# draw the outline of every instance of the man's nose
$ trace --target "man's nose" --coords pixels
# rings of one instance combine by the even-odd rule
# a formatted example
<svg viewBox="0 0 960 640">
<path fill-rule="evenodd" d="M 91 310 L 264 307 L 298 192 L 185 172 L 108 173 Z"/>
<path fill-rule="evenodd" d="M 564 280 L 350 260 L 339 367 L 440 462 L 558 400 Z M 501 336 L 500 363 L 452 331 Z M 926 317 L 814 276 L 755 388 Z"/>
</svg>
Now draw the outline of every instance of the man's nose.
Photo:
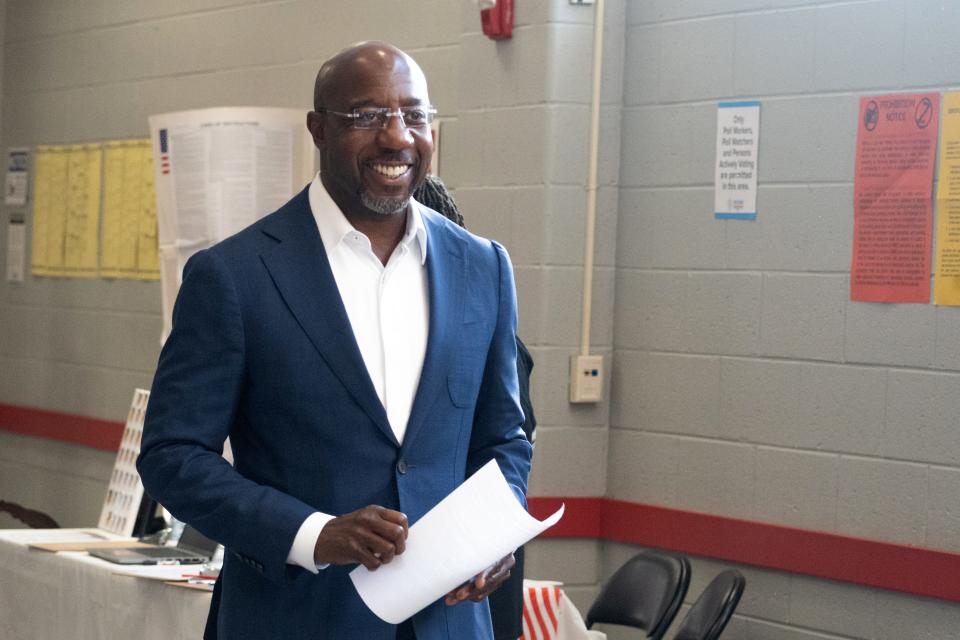
<svg viewBox="0 0 960 640">
<path fill-rule="evenodd" d="M 397 114 L 389 117 L 385 126 L 380 129 L 379 139 L 381 144 L 386 147 L 396 149 L 411 146 L 414 141 L 412 134 L 403 121 L 402 116 Z"/>
</svg>

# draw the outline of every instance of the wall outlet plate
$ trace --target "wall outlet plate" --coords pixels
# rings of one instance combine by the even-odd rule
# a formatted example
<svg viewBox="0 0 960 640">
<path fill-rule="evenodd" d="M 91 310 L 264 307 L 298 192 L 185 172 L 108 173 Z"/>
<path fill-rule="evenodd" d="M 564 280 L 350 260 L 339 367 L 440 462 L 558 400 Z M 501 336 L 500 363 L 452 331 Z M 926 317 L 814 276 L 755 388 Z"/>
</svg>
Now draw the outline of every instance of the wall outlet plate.
<svg viewBox="0 0 960 640">
<path fill-rule="evenodd" d="M 569 386 L 571 403 L 589 403 L 600 402 L 603 396 L 604 374 L 603 356 L 597 355 L 573 355 L 570 360 L 570 379 Z"/>
</svg>

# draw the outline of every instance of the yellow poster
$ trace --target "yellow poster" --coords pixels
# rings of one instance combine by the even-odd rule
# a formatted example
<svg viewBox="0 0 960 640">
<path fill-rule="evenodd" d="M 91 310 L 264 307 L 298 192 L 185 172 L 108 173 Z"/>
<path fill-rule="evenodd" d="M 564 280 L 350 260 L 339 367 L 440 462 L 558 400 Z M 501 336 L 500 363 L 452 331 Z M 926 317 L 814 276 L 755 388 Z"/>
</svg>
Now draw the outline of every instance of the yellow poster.
<svg viewBox="0 0 960 640">
<path fill-rule="evenodd" d="M 141 149 L 141 156 L 138 164 L 141 174 L 139 179 L 143 185 L 141 200 L 140 214 L 138 222 L 138 277 L 147 280 L 159 280 L 160 276 L 158 241 L 157 202 L 154 184 L 154 171 L 152 149 L 149 140 L 144 140 Z"/>
<path fill-rule="evenodd" d="M 125 145 L 119 142 L 106 143 L 104 163 L 104 183 L 102 229 L 102 248 L 100 268 L 101 275 L 107 277 L 118 277 L 123 261 L 121 250 L 123 243 L 121 236 L 121 225 L 123 194 L 123 176 Z"/>
<path fill-rule="evenodd" d="M 71 145 L 68 155 L 68 166 L 63 275 L 71 277 L 95 277 L 97 273 L 99 221 L 101 191 L 102 149 L 100 144 Z"/>
<path fill-rule="evenodd" d="M 49 184 L 49 175 L 51 171 L 51 153 L 47 147 L 38 147 L 35 154 L 34 181 L 33 195 L 34 199 L 31 248 L 31 270 L 34 275 L 47 275 L 49 262 L 46 241 L 51 195 Z"/>
<path fill-rule="evenodd" d="M 146 279 L 153 280 L 159 279 L 159 261 L 157 256 L 156 199 L 153 183 L 152 153 L 149 140 L 122 140 L 109 142 L 106 149 L 104 184 L 103 237 L 103 249 L 101 257 L 101 275 L 105 277 Z"/>
<path fill-rule="evenodd" d="M 67 191 L 70 147 L 65 146 L 41 146 L 37 148 L 34 192 L 35 198 L 33 214 L 34 218 L 31 247 L 31 266 L 33 275 L 59 275 L 63 273 L 67 210 Z"/>
<path fill-rule="evenodd" d="M 938 184 L 936 195 L 937 221 L 934 302 L 940 305 L 960 305 L 960 92 L 944 93 Z"/>
</svg>

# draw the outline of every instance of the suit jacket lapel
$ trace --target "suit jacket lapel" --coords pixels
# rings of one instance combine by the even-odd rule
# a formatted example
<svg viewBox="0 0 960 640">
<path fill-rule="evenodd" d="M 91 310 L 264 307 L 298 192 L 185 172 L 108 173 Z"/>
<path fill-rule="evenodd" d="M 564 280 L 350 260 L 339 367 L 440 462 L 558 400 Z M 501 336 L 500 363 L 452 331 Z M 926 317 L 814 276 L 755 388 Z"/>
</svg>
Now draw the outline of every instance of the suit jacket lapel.
<svg viewBox="0 0 960 640">
<path fill-rule="evenodd" d="M 261 254 L 261 258 L 286 303 L 314 346 L 354 399 L 392 442 L 399 445 L 368 373 L 351 327 L 309 205 L 308 192 L 304 189 L 276 215 L 264 222 L 263 233 L 279 241 L 277 245 Z"/>
<path fill-rule="evenodd" d="M 425 358 L 418 387 L 404 437 L 403 447 L 405 451 L 414 442 L 437 393 L 446 393 L 453 343 L 456 339 L 461 322 L 465 293 L 464 239 L 442 231 L 441 223 L 433 220 L 424 212 L 423 219 L 428 238 L 428 245 L 426 265 L 429 291 L 429 330 Z"/>
</svg>

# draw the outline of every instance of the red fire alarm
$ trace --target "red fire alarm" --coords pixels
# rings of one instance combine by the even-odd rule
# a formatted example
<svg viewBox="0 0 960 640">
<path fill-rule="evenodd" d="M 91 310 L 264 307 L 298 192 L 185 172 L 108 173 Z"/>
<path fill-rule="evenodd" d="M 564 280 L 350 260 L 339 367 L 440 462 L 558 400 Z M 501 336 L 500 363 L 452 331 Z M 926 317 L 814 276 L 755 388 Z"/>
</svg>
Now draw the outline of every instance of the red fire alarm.
<svg viewBox="0 0 960 640">
<path fill-rule="evenodd" d="M 483 33 L 490 38 L 496 40 L 512 38 L 512 30 L 514 18 L 514 0 L 496 0 L 495 6 L 480 11 Z"/>
</svg>

